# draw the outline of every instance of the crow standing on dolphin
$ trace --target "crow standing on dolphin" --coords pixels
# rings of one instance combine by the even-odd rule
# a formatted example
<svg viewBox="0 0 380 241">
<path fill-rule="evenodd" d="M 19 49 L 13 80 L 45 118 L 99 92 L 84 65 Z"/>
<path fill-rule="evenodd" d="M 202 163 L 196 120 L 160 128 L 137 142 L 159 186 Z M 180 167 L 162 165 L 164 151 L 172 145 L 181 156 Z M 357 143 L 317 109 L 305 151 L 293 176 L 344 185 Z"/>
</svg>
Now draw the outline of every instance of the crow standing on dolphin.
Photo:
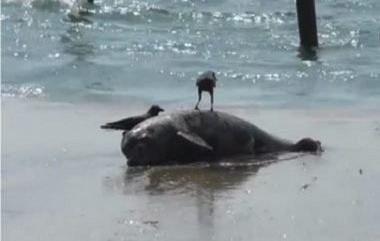
<svg viewBox="0 0 380 241">
<path fill-rule="evenodd" d="M 216 86 L 216 83 L 217 79 L 214 72 L 212 71 L 206 71 L 198 77 L 196 81 L 196 85 L 198 89 L 198 101 L 195 107 L 195 109 L 199 110 L 198 109 L 198 106 L 201 100 L 201 96 L 203 91 L 209 92 L 211 100 L 211 109 L 209 110 L 213 111 L 213 103 L 214 101 L 213 90 Z"/>
<path fill-rule="evenodd" d="M 152 117 L 156 116 L 161 112 L 165 110 L 163 109 L 157 105 L 152 105 L 148 111 L 144 114 L 127 118 L 115 122 L 105 123 L 107 124 L 101 126 L 102 129 L 106 129 L 123 130 L 128 131 L 130 130 L 140 123 Z"/>
</svg>

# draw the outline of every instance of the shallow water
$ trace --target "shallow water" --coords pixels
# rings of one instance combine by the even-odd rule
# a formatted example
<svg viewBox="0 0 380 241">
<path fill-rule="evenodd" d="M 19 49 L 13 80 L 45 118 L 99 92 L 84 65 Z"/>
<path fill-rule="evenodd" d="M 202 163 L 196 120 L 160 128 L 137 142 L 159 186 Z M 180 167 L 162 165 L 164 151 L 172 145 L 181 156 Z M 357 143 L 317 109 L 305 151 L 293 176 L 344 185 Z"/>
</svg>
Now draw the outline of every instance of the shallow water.
<svg viewBox="0 0 380 241">
<path fill-rule="evenodd" d="M 216 71 L 219 79 L 216 95 L 217 104 L 253 104 L 261 106 L 301 106 L 305 107 L 326 106 L 373 108 L 379 107 L 380 65 L 380 16 L 380 3 L 376 0 L 333 0 L 318 1 L 317 10 L 320 48 L 316 61 L 301 61 L 298 50 L 298 36 L 295 7 L 293 0 L 279 1 L 179 1 L 96 1 L 96 7 L 90 9 L 90 14 L 85 16 L 86 21 L 71 21 L 67 14 L 77 12 L 75 2 L 67 0 L 2 0 L 2 96 L 38 97 L 50 100 L 76 102 L 80 101 L 113 102 L 122 103 L 134 101 L 149 103 L 192 103 L 195 97 L 194 80 L 200 72 L 210 69 Z"/>
<path fill-rule="evenodd" d="M 378 226 L 380 214 L 378 202 L 379 165 L 380 115 L 371 111 L 343 110 L 276 110 L 234 107 L 225 111 L 239 115 L 267 130 L 295 141 L 306 134 L 322 140 L 325 150 L 321 156 L 307 155 L 281 157 L 288 160 L 263 166 L 230 164 L 211 166 L 203 163 L 185 166 L 142 168 L 127 168 L 120 150 L 120 133 L 97 130 L 99 125 L 109 118 L 116 118 L 125 109 L 108 105 L 78 105 L 6 100 L 3 104 L 2 135 L 2 240 L 253 240 L 376 240 L 380 238 Z M 139 111 L 139 107 L 125 115 L 131 115 Z M 279 126 L 277 119 L 283 120 Z"/>
</svg>

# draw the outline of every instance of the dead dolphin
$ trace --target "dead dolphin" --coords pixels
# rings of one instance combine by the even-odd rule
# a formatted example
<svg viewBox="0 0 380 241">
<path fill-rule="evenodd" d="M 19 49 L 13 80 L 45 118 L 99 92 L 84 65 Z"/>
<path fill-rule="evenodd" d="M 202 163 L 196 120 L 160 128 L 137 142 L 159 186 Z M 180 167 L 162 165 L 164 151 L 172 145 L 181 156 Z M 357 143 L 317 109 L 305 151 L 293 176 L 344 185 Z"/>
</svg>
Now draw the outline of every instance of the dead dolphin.
<svg viewBox="0 0 380 241">
<path fill-rule="evenodd" d="M 309 138 L 305 138 L 296 143 L 275 137 L 252 124 L 236 116 L 221 112 L 216 111 L 212 112 L 208 111 L 187 110 L 172 113 L 151 118 L 141 123 L 128 132 L 123 135 L 121 146 L 122 152 L 127 157 L 127 166 L 147 166 L 173 164 L 171 163 L 182 164 L 194 162 L 198 162 L 203 158 L 218 160 L 218 158 L 231 157 L 238 155 L 246 155 L 285 152 L 317 152 L 321 150 L 320 142 Z"/>
</svg>

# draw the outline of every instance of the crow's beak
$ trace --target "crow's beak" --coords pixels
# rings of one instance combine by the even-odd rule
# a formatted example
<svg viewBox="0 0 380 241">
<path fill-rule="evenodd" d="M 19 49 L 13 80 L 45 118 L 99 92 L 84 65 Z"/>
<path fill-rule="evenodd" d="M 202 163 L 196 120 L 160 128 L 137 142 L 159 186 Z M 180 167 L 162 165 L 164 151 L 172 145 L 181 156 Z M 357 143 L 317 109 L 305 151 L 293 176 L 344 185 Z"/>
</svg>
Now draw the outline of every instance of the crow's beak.
<svg viewBox="0 0 380 241">
<path fill-rule="evenodd" d="M 160 109 L 159 107 L 159 111 L 162 112 L 165 110 L 161 108 Z"/>
</svg>

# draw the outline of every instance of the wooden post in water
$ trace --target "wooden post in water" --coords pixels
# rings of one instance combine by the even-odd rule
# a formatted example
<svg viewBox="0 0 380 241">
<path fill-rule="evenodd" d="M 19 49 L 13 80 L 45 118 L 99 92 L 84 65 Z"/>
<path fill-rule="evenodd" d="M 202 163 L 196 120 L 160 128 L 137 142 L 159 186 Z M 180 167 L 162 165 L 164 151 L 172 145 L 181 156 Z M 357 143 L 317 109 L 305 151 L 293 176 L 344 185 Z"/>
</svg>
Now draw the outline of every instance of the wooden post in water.
<svg viewBox="0 0 380 241">
<path fill-rule="evenodd" d="M 297 13 L 300 39 L 300 44 L 302 48 L 310 49 L 314 47 L 318 47 L 317 25 L 316 23 L 315 0 L 296 0 Z"/>
</svg>

